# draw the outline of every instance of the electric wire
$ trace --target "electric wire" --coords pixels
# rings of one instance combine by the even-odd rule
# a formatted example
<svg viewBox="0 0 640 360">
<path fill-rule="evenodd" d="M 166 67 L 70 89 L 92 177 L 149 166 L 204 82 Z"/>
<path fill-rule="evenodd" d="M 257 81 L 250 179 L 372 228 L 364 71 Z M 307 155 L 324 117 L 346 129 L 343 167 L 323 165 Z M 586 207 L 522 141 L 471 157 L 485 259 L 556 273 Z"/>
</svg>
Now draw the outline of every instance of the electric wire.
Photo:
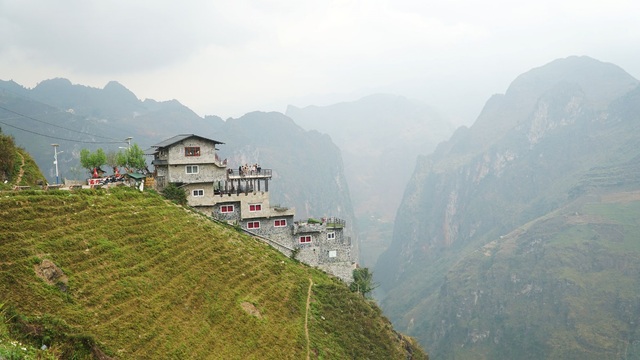
<svg viewBox="0 0 640 360">
<path fill-rule="evenodd" d="M 41 136 L 52 139 L 61 140 L 72 142 L 80 143 L 101 144 L 116 144 L 127 143 L 124 141 L 89 141 L 65 138 L 42 134 L 37 132 L 19 127 L 0 121 L 0 125 L 1 124 L 20 130 L 33 134 Z"/>
<path fill-rule="evenodd" d="M 103 136 L 93 134 L 73 129 L 62 126 L 55 124 L 49 123 L 45 121 L 26 115 L 9 109 L 5 107 L 0 105 L 0 109 L 1 109 L 19 116 L 32 120 L 52 126 L 60 128 L 65 130 L 74 132 L 95 137 L 112 140 L 119 140 L 114 138 Z"/>
<path fill-rule="evenodd" d="M 0 93 L 7 93 L 12 95 L 15 97 L 28 100 L 29 101 L 34 101 L 45 105 L 54 108 L 58 109 L 58 107 L 33 98 L 29 95 L 22 94 L 5 88 L 0 88 Z M 116 126 L 112 125 L 109 127 L 114 130 L 118 130 L 122 132 L 126 132 L 130 130 L 125 130 Z M 64 128 L 59 125 L 47 123 L 41 120 L 37 120 L 53 126 L 58 127 Z M 5 118 L 1 120 L 10 119 L 16 119 L 14 118 Z M 118 140 L 119 139 L 109 138 L 108 139 Z M 91 135 L 95 136 L 102 137 L 97 135 Z M 71 130 L 74 131 L 76 130 Z"/>
</svg>

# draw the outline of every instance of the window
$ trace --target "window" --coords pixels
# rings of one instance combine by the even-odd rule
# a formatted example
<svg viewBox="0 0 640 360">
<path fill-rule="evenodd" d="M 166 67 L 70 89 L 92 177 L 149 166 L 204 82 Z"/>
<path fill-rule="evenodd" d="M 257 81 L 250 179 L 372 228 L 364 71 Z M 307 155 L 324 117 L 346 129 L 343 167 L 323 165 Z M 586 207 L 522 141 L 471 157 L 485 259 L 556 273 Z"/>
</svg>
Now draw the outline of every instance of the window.
<svg viewBox="0 0 640 360">
<path fill-rule="evenodd" d="M 299 243 L 311 243 L 311 236 L 307 235 L 308 236 L 300 236 L 299 239 Z"/>
<path fill-rule="evenodd" d="M 193 197 L 200 197 L 204 196 L 204 190 L 202 189 L 195 189 L 197 190 L 193 190 L 192 193 Z"/>
<path fill-rule="evenodd" d="M 250 204 L 249 207 L 249 211 L 251 212 L 262 211 L 261 204 Z"/>
<path fill-rule="evenodd" d="M 283 227 L 287 226 L 287 222 L 286 219 L 282 219 L 278 220 L 275 220 L 274 223 L 274 227 Z"/>
<path fill-rule="evenodd" d="M 199 170 L 198 165 L 187 165 L 186 168 L 186 173 L 189 174 L 198 174 Z"/>
<path fill-rule="evenodd" d="M 200 156 L 200 147 L 185 147 L 185 156 Z"/>
<path fill-rule="evenodd" d="M 260 228 L 260 222 L 258 221 L 247 222 L 247 228 L 250 229 L 256 229 Z"/>
<path fill-rule="evenodd" d="M 334 258 L 337 257 L 337 252 L 336 250 L 333 250 L 329 251 L 329 256 L 330 258 Z"/>
<path fill-rule="evenodd" d="M 327 235 L 327 239 L 332 240 L 330 239 L 335 239 L 335 232 L 328 232 Z"/>
<path fill-rule="evenodd" d="M 234 206 L 232 205 L 224 205 L 220 206 L 220 212 L 223 213 L 232 213 L 234 210 Z"/>
</svg>

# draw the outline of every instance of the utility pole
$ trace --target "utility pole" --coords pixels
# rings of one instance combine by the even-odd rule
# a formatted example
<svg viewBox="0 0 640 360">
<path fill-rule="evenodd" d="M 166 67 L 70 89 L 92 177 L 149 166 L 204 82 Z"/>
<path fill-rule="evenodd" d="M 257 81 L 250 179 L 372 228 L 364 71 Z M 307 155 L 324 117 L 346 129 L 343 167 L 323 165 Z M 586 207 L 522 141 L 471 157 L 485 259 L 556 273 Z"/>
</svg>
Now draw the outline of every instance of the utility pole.
<svg viewBox="0 0 640 360">
<path fill-rule="evenodd" d="M 124 140 L 127 142 L 128 146 L 126 147 L 126 153 L 125 152 L 127 164 L 125 166 L 125 170 L 129 169 L 129 163 L 130 149 L 132 137 L 128 137 Z M 118 148 L 122 148 L 125 149 L 125 148 L 121 147 Z M 127 172 L 129 172 L 128 170 Z"/>
<path fill-rule="evenodd" d="M 58 163 L 58 159 L 57 155 L 63 152 L 57 152 L 57 147 L 58 149 L 59 144 L 50 144 L 53 146 L 54 150 L 54 159 L 56 178 L 56 185 L 60 184 L 59 183 Z"/>
</svg>

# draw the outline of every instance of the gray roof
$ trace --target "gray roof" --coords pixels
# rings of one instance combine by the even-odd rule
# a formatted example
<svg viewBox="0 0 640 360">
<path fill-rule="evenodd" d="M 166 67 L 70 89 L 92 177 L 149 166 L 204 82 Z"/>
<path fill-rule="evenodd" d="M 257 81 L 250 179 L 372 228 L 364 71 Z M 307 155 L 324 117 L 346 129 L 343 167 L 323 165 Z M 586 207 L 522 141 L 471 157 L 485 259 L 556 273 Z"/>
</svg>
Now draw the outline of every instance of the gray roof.
<svg viewBox="0 0 640 360">
<path fill-rule="evenodd" d="M 211 139 L 206 138 L 198 135 L 192 134 L 181 134 L 165 140 L 155 145 L 152 145 L 152 147 L 159 148 L 166 147 L 174 144 L 184 140 L 191 137 L 195 137 L 208 141 L 212 142 L 215 144 L 223 144 L 225 143 L 221 142 Z"/>
<path fill-rule="evenodd" d="M 141 173 L 127 173 L 123 175 L 134 179 L 139 180 L 146 178 L 146 175 L 145 175 Z"/>
</svg>

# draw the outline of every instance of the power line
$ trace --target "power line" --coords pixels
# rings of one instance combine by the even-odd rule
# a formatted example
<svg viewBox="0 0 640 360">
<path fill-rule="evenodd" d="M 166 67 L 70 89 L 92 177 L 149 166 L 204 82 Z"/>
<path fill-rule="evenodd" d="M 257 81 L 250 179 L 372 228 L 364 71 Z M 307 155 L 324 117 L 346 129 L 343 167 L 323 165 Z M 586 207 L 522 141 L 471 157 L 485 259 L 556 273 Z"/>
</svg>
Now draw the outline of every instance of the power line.
<svg viewBox="0 0 640 360">
<path fill-rule="evenodd" d="M 18 93 L 13 91 L 6 88 L 0 87 L 0 92 L 10 93 L 15 96 L 29 101 L 33 101 L 59 110 L 58 106 L 54 106 L 39 99 L 31 97 L 30 93 L 24 94 Z M 114 130 L 118 130 L 122 132 L 128 132 L 129 130 L 122 129 L 112 124 L 111 123 L 110 128 Z M 58 125 L 50 124 L 49 125 L 61 127 Z M 29 92 L 33 90 L 25 88 Z M 18 84 L 19 85 L 24 88 L 22 85 Z M 4 120 L 8 118 L 2 119 Z M 91 135 L 96 136 L 98 135 Z M 112 139 L 114 138 L 109 138 Z M 116 140 L 118 139 L 113 139 Z"/>
<path fill-rule="evenodd" d="M 0 109 L 2 109 L 6 111 L 17 115 L 25 118 L 39 122 L 66 130 L 78 133 L 85 135 L 89 135 L 95 137 L 112 140 L 118 140 L 113 138 L 93 134 L 77 130 L 68 128 L 55 124 L 49 123 L 45 121 L 11 110 L 6 108 L 0 105 Z"/>
<path fill-rule="evenodd" d="M 48 135 L 43 134 L 30 130 L 25 129 L 0 121 L 0 125 L 1 124 L 20 130 L 37 135 L 52 139 L 61 140 L 79 143 L 102 144 L 117 144 L 126 143 L 123 141 L 90 141 L 71 139 L 64 138 Z"/>
</svg>

